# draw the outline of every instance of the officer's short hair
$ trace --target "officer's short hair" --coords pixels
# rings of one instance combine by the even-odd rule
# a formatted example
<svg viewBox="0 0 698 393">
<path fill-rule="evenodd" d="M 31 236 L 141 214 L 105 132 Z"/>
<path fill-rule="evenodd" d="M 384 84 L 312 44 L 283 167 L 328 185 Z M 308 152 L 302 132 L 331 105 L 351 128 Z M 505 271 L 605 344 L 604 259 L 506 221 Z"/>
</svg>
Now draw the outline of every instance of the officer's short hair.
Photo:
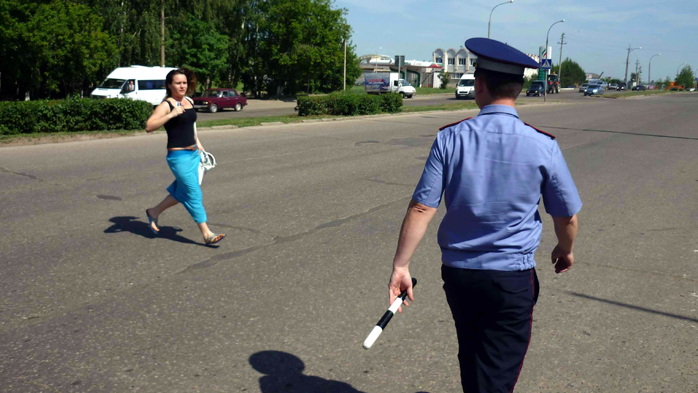
<svg viewBox="0 0 698 393">
<path fill-rule="evenodd" d="M 523 76 L 499 72 L 477 68 L 475 72 L 475 77 L 483 80 L 489 92 L 493 98 L 509 98 L 516 99 L 522 90 L 524 81 Z"/>
</svg>

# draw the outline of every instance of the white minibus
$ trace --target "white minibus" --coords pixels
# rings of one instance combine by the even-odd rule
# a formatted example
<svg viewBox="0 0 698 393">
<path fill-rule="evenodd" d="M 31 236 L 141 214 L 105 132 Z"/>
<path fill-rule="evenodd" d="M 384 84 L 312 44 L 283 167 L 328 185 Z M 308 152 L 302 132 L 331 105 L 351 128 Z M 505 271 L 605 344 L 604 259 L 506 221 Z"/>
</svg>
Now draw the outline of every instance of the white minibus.
<svg viewBox="0 0 698 393">
<path fill-rule="evenodd" d="M 133 65 L 129 67 L 120 67 L 111 72 L 100 86 L 93 90 L 91 94 L 91 98 L 99 99 L 108 98 L 129 98 L 129 99 L 146 101 L 155 106 L 159 105 L 166 96 L 165 79 L 168 73 L 177 68 L 167 67 L 149 67 Z"/>
</svg>

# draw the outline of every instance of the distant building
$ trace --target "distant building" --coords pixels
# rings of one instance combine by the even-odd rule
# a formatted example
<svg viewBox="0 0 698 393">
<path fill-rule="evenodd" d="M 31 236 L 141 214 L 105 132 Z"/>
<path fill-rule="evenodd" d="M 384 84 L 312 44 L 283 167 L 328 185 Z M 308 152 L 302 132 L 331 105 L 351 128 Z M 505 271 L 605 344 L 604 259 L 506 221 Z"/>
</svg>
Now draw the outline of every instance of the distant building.
<svg viewBox="0 0 698 393">
<path fill-rule="evenodd" d="M 442 67 L 432 62 L 413 60 L 405 60 L 405 66 L 400 70 L 401 74 L 401 78 L 405 79 L 412 85 L 416 87 L 427 87 L 433 85 L 434 75 L 435 70 L 440 71 Z M 382 72 L 397 72 L 398 70 L 395 64 L 394 58 L 386 55 L 374 54 L 360 56 L 359 65 L 363 73 Z M 360 85 L 364 83 L 364 76 L 362 75 L 357 79 L 356 84 Z"/>
<path fill-rule="evenodd" d="M 475 65 L 477 61 L 477 56 L 468 51 L 466 48 L 461 47 L 457 50 L 453 48 L 446 49 L 438 48 L 432 53 L 432 59 L 433 63 L 440 65 L 445 71 L 450 73 L 450 80 L 459 80 L 465 74 L 475 72 Z M 524 77 L 537 77 L 538 73 L 537 69 L 526 68 L 524 72 Z M 540 59 L 538 55 L 527 54 L 530 58 L 539 63 Z M 440 80 L 436 78 L 433 87 L 440 87 Z"/>
</svg>

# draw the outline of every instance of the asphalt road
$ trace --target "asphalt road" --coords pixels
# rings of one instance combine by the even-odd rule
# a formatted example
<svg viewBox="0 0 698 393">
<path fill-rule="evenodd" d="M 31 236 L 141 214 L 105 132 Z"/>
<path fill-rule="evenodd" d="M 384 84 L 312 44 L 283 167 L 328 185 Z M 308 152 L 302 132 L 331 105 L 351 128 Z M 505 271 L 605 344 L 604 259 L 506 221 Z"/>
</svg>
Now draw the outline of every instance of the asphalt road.
<svg viewBox="0 0 698 393">
<path fill-rule="evenodd" d="M 2 263 L 0 267 L 0 389 L 4 392 L 409 392 L 457 392 L 459 387 L 455 332 L 442 289 L 436 231 L 444 210 L 442 206 L 412 261 L 411 271 L 420 281 L 413 304 L 395 318 L 370 352 L 360 345 L 387 307 L 387 284 L 401 220 L 438 127 L 477 113 L 466 111 L 390 116 L 335 122 L 209 131 L 200 133 L 204 145 L 217 156 L 219 166 L 205 177 L 203 191 L 211 228 L 229 234 L 219 248 L 204 247 L 196 226 L 180 205 L 161 216 L 162 237 L 151 238 L 143 209 L 162 200 L 172 177 L 165 163 L 165 135 L 160 134 L 83 142 L 0 148 L 0 212 Z M 534 315 L 534 333 L 516 392 L 695 392 L 698 385 L 698 247 L 697 242 L 698 140 L 695 113 L 698 94 L 520 107 L 521 119 L 556 135 L 583 199 L 574 269 L 556 276 L 547 260 L 555 243 L 551 220 L 544 214 L 543 240 L 536 256 L 542 291 Z"/>
</svg>

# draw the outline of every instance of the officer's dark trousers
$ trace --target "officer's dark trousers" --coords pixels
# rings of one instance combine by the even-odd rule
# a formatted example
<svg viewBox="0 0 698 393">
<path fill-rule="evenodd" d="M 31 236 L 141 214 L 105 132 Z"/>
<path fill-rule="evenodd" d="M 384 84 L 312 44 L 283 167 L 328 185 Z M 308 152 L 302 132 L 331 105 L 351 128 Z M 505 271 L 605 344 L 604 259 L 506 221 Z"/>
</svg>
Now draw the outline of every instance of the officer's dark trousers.
<svg viewBox="0 0 698 393">
<path fill-rule="evenodd" d="M 446 297 L 454 318 L 459 344 L 459 358 L 463 391 L 469 393 L 512 392 L 518 378 L 530 340 L 533 308 L 537 300 L 539 287 L 535 269 L 513 272 L 486 270 L 469 270 L 442 266 L 442 275 Z"/>
</svg>

